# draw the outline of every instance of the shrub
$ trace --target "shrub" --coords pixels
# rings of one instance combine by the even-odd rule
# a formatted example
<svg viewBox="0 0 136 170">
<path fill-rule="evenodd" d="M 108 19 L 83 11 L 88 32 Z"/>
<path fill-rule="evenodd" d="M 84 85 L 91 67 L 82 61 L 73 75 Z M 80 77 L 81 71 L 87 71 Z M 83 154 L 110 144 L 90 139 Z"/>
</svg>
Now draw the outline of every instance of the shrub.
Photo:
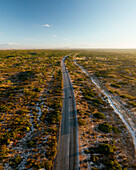
<svg viewBox="0 0 136 170">
<path fill-rule="evenodd" d="M 92 161 L 95 162 L 100 159 L 99 158 L 99 157 L 95 155 L 92 155 L 91 158 Z"/>
<path fill-rule="evenodd" d="M 109 133 L 112 131 L 112 125 L 106 124 L 108 123 L 102 123 L 104 124 L 99 124 L 98 129 L 102 131 L 102 132 Z"/>
<path fill-rule="evenodd" d="M 80 126 L 85 125 L 85 120 L 83 120 L 80 116 L 78 119 L 78 123 Z"/>
<path fill-rule="evenodd" d="M 95 74 L 96 77 L 101 77 L 101 75 L 99 71 L 96 71 Z"/>
<path fill-rule="evenodd" d="M 35 88 L 34 90 L 35 92 L 39 92 L 42 91 L 42 88 Z"/>
<path fill-rule="evenodd" d="M 106 166 L 108 167 L 108 170 L 122 170 L 121 165 L 115 160 L 110 160 L 108 161 Z"/>
<path fill-rule="evenodd" d="M 129 104 L 130 105 L 134 107 L 136 107 L 136 102 L 128 102 Z"/>
<path fill-rule="evenodd" d="M 119 134 L 120 132 L 120 131 L 117 127 L 113 126 L 112 129 L 115 134 Z"/>
<path fill-rule="evenodd" d="M 9 108 L 5 105 L 0 105 L 0 112 L 5 112 L 9 110 Z"/>
<path fill-rule="evenodd" d="M 1 160 L 6 157 L 9 151 L 9 150 L 6 146 L 5 144 L 1 146 L 0 149 L 0 160 Z"/>
<path fill-rule="evenodd" d="M 98 170 L 98 168 L 94 167 L 92 167 L 92 170 Z"/>
<path fill-rule="evenodd" d="M 54 135 L 56 135 L 58 132 L 58 128 L 56 127 L 50 127 L 47 131 L 46 133 L 48 133 L 48 132 Z"/>
<path fill-rule="evenodd" d="M 90 150 L 88 149 L 84 151 L 85 154 L 89 154 L 90 152 Z"/>
<path fill-rule="evenodd" d="M 117 84 L 124 85 L 128 85 L 128 82 L 122 81 Z"/>
<path fill-rule="evenodd" d="M 61 112 L 59 111 L 53 111 L 49 113 L 48 116 L 45 117 L 45 120 L 49 122 L 47 123 L 56 124 L 54 123 L 59 123 L 61 119 Z"/>
<path fill-rule="evenodd" d="M 57 145 L 57 140 L 55 136 L 51 136 L 53 137 L 49 137 L 46 143 L 48 146 L 52 147 L 56 147 Z"/>
<path fill-rule="evenodd" d="M 53 166 L 52 161 L 47 161 L 46 160 L 45 165 L 46 170 L 51 170 L 52 166 Z"/>
<path fill-rule="evenodd" d="M 17 167 L 22 160 L 21 156 L 19 155 L 18 154 L 15 158 L 11 159 L 10 166 L 15 167 L 13 168 Z"/>
<path fill-rule="evenodd" d="M 119 96 L 123 98 L 134 99 L 134 97 L 130 95 L 124 94 Z"/>
<path fill-rule="evenodd" d="M 35 73 L 31 71 L 27 71 L 23 72 L 24 71 L 20 72 L 17 74 L 16 73 L 16 77 L 18 80 L 19 81 L 23 82 L 27 80 L 31 79 L 35 77 Z M 13 76 L 13 80 L 14 78 L 15 79 L 15 76 Z M 15 80 L 14 80 L 14 81 L 15 81 Z"/>
<path fill-rule="evenodd" d="M 117 88 L 121 88 L 121 86 L 113 83 L 112 82 L 111 86 Z"/>
<path fill-rule="evenodd" d="M 84 99 L 87 100 L 91 100 L 92 98 L 92 97 L 88 95 L 84 95 Z"/>
<path fill-rule="evenodd" d="M 22 160 L 20 155 L 17 155 L 17 156 L 14 160 L 15 163 L 18 164 L 22 161 L 20 160 Z"/>
<path fill-rule="evenodd" d="M 97 148 L 97 152 L 103 154 L 109 154 L 114 153 L 114 152 L 116 149 L 116 147 L 112 145 L 108 144 L 100 144 Z"/>
<path fill-rule="evenodd" d="M 46 150 L 46 155 L 45 153 L 46 157 L 50 160 L 53 160 L 55 158 L 57 151 L 56 147 L 48 147 Z"/>
<path fill-rule="evenodd" d="M 26 109 L 21 109 L 23 110 L 19 110 L 18 109 L 17 114 L 25 116 L 29 111 Z"/>
<path fill-rule="evenodd" d="M 103 113 L 97 112 L 99 113 L 94 113 L 93 116 L 98 119 L 105 119 L 105 115 Z"/>
<path fill-rule="evenodd" d="M 94 99 L 92 99 L 93 104 L 96 106 L 98 106 L 98 104 L 103 104 L 103 102 L 101 98 L 96 99 L 95 97 Z"/>
<path fill-rule="evenodd" d="M 29 141 L 27 144 L 28 147 L 30 148 L 35 146 L 35 142 L 33 141 Z"/>
</svg>

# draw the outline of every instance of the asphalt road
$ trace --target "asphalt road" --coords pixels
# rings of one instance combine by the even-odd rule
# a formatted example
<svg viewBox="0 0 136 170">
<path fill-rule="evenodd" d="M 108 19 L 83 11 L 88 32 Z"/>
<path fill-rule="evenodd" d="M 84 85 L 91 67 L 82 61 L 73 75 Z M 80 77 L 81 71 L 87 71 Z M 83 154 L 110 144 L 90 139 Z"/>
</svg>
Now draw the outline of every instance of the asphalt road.
<svg viewBox="0 0 136 170">
<path fill-rule="evenodd" d="M 61 62 L 61 66 L 63 77 L 63 109 L 61 125 L 61 132 L 60 136 L 59 149 L 57 157 L 57 165 L 56 169 L 59 170 L 78 170 L 79 168 L 79 157 L 78 138 L 78 131 L 77 116 L 75 99 L 74 95 L 73 88 L 68 71 L 67 70 L 65 64 L 65 59 L 69 56 L 67 56 L 63 58 Z"/>
</svg>

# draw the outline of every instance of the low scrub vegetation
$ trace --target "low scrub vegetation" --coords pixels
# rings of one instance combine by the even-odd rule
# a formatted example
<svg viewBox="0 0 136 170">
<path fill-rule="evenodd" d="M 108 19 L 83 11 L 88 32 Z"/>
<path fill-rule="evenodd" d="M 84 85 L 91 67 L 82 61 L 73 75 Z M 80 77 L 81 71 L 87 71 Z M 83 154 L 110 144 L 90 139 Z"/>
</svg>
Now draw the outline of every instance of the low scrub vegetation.
<svg viewBox="0 0 136 170">
<path fill-rule="evenodd" d="M 80 51 L 80 53 L 74 57 L 72 56 L 66 59 L 66 65 L 70 73 L 71 78 L 73 82 L 73 86 L 76 98 L 77 109 L 78 117 L 79 131 L 79 135 L 80 143 L 79 141 L 80 163 L 80 167 L 84 169 L 120 169 L 124 169 L 131 168 L 135 163 L 133 158 L 134 154 L 134 149 L 130 134 L 119 117 L 111 107 L 106 96 L 93 84 L 89 77 L 93 77 L 96 81 L 100 80 L 101 85 L 108 90 L 106 91 L 111 91 L 111 96 L 114 95 L 123 98 L 121 95 L 125 94 L 129 95 L 126 102 L 135 100 L 133 94 L 127 94 L 124 89 L 130 85 L 132 79 L 128 81 L 124 78 L 119 78 L 122 68 L 118 67 L 122 61 L 123 67 L 127 66 L 125 62 L 123 57 L 115 59 L 114 57 L 117 56 L 117 52 L 107 52 L 94 50 L 90 51 L 87 51 Z M 88 71 L 89 76 L 83 73 L 81 69 L 77 65 L 76 66 L 72 60 L 73 59 L 82 66 Z M 119 65 L 118 64 L 117 59 L 119 59 Z M 124 56 L 126 54 L 120 54 Z"/>
<path fill-rule="evenodd" d="M 0 66 L 1 70 L 0 75 L 0 139 L 0 156 L 1 166 L 6 169 L 20 169 L 20 167 L 24 169 L 37 169 L 44 168 L 49 170 L 52 168 L 56 154 L 57 144 L 57 140 L 60 124 L 61 117 L 62 97 L 62 77 L 60 63 L 62 58 L 70 52 L 68 51 L 58 50 L 10 50 L 6 51 L 0 51 Z"/>
<path fill-rule="evenodd" d="M 136 78 L 136 50 L 109 50 L 105 51 L 99 50 L 100 51 L 95 50 L 93 51 L 82 51 L 77 57 L 79 65 L 80 64 L 89 71 L 91 75 L 95 75 L 105 86 L 108 90 L 116 96 L 120 96 L 125 103 L 128 104 L 128 108 L 132 109 L 132 107 L 136 107 L 135 102 L 136 104 L 136 97 L 135 99 L 136 93 L 136 82 L 135 84 Z M 130 103 L 130 100 L 135 103 Z"/>
</svg>

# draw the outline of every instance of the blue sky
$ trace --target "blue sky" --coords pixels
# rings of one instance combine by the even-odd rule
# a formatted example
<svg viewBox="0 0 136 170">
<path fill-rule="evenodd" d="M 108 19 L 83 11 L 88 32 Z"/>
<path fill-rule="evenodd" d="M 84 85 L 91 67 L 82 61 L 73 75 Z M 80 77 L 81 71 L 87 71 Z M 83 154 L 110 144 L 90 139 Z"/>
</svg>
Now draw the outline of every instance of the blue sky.
<svg viewBox="0 0 136 170">
<path fill-rule="evenodd" d="M 136 0 L 0 0 L 0 49 L 7 48 L 136 48 Z"/>
</svg>

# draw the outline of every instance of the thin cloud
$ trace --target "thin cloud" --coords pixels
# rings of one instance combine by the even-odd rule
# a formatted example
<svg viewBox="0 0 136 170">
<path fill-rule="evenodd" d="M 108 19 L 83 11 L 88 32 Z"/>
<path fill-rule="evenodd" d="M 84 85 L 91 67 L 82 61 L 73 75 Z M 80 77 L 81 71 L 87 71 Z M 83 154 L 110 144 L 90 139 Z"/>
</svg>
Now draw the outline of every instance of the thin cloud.
<svg viewBox="0 0 136 170">
<path fill-rule="evenodd" d="M 21 45 L 18 43 L 8 43 L 6 44 L 10 46 L 15 45 Z"/>
<path fill-rule="evenodd" d="M 3 44 L 0 44 L 0 49 L 11 49 L 18 48 L 22 47 L 22 45 L 18 43 L 7 43 Z"/>
<path fill-rule="evenodd" d="M 52 36 L 56 38 L 57 36 L 57 34 L 53 34 Z"/>
<path fill-rule="evenodd" d="M 0 46 L 9 46 L 18 45 L 22 45 L 18 43 L 6 43 L 4 44 L 0 44 Z"/>
<path fill-rule="evenodd" d="M 64 38 L 62 39 L 65 41 L 68 39 Z"/>
<path fill-rule="evenodd" d="M 48 27 L 46 28 L 52 27 L 48 24 L 45 24 L 41 26 L 46 27 Z"/>
</svg>

